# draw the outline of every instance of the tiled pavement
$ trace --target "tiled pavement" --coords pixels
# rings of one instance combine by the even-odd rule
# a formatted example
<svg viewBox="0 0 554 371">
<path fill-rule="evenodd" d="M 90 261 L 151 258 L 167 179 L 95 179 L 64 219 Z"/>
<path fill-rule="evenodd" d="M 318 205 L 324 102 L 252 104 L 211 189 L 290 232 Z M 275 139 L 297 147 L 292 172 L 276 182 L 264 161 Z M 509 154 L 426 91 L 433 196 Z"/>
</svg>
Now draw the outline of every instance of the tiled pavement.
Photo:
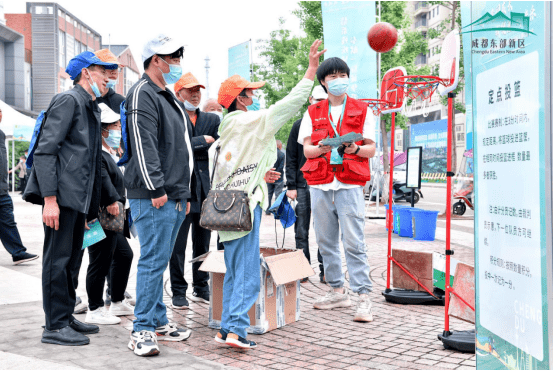
<svg viewBox="0 0 554 371">
<path fill-rule="evenodd" d="M 357 323 L 352 321 L 357 297 L 353 295 L 353 307 L 344 309 L 327 311 L 314 310 L 311 304 L 327 291 L 328 286 L 320 283 L 317 275 L 319 266 L 314 260 L 312 265 L 317 274 L 302 286 L 301 320 L 297 322 L 261 335 L 250 335 L 258 344 L 258 348 L 250 351 L 237 351 L 217 344 L 212 340 L 217 331 L 208 327 L 208 304 L 191 302 L 190 310 L 177 311 L 168 308 L 168 314 L 174 321 L 193 329 L 193 336 L 184 343 L 164 343 L 161 356 L 150 358 L 145 365 L 130 359 L 134 368 L 177 368 L 179 358 L 186 369 L 189 364 L 199 368 L 210 368 L 217 364 L 228 367 L 244 369 L 475 369 L 475 356 L 446 350 L 436 336 L 443 331 L 444 306 L 406 306 L 387 303 L 380 292 L 385 288 L 387 237 L 384 227 L 367 220 L 365 232 L 374 290 L 371 295 L 373 305 L 374 321 L 370 323 Z M 40 219 L 30 215 L 25 204 L 19 201 L 16 205 L 16 215 L 22 208 L 27 219 L 18 217 L 18 224 L 28 232 L 22 233 L 25 244 L 33 243 L 31 251 L 40 251 L 41 245 L 36 245 L 41 239 Z M 393 236 L 393 247 L 404 247 L 427 251 L 444 251 L 444 241 L 420 242 Z M 274 247 L 275 243 L 274 221 L 270 216 L 263 216 L 260 246 Z M 119 340 L 115 343 L 110 341 L 112 352 L 125 350 L 125 329 L 118 326 L 113 326 L 105 331 Z M 473 265 L 473 248 L 453 244 L 456 259 Z M 139 253 L 137 240 L 131 242 L 135 255 L 135 263 L 129 284 L 129 291 L 134 295 L 136 264 Z M 112 368 L 113 363 L 103 362 L 99 361 L 89 365 L 77 362 L 72 364 L 87 368 Z M 470 324 L 451 318 L 451 329 L 464 330 L 472 328 Z M 291 227 L 287 232 L 286 247 L 294 247 L 294 233 Z M 312 258 L 316 256 L 315 236 L 311 230 L 310 238 Z M 56 363 L 66 364 L 70 354 L 55 356 Z M 40 318 L 40 302 L 27 309 Z M 170 304 L 170 283 L 166 282 L 165 303 Z M 122 319 L 121 326 L 130 329 L 132 317 Z M 33 277 L 40 277 L 40 270 L 26 268 Z M 191 267 L 187 263 L 186 277 L 190 283 Z M 7 308 L 0 305 L 0 319 Z M 282 238 L 282 228 L 278 227 L 279 242 Z M 2 257 L 0 265 L 5 267 L 6 258 Z M 12 309 L 17 311 L 20 305 L 13 304 Z M 37 337 L 41 331 L 34 331 L 32 336 Z M 80 286 L 79 293 L 84 295 L 84 289 Z M 20 324 L 21 330 L 25 330 L 25 324 Z M 83 269 L 80 280 L 84 283 Z M 215 250 L 215 237 L 211 248 Z M 186 259 L 190 261 L 190 248 Z M 83 267 L 89 263 L 85 258 Z M 53 360 L 45 355 L 44 359 Z"/>
</svg>

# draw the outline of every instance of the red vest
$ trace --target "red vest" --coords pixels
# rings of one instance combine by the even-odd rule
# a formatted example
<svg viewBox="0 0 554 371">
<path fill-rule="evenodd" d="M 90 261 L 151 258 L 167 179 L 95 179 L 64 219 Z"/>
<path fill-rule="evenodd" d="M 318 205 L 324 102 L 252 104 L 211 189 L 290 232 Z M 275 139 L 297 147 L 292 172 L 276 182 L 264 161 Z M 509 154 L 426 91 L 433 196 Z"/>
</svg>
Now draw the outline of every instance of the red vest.
<svg viewBox="0 0 554 371">
<path fill-rule="evenodd" d="M 368 160 L 357 155 L 344 153 L 342 165 L 330 165 L 331 151 L 323 156 L 307 160 L 305 164 L 301 169 L 306 180 L 310 186 L 315 185 L 328 184 L 333 182 L 335 176 L 341 183 L 364 186 L 371 179 Z M 326 138 L 332 138 L 336 136 L 332 126 L 329 120 L 329 101 L 325 100 L 316 104 L 309 106 L 308 110 L 312 123 L 313 132 L 311 138 L 313 145 L 317 145 L 322 140 Z M 367 104 L 349 97 L 348 96 L 340 127 L 337 130 L 341 136 L 351 132 L 362 134 L 367 112 Z M 358 141 L 356 145 L 363 145 L 363 141 Z"/>
</svg>

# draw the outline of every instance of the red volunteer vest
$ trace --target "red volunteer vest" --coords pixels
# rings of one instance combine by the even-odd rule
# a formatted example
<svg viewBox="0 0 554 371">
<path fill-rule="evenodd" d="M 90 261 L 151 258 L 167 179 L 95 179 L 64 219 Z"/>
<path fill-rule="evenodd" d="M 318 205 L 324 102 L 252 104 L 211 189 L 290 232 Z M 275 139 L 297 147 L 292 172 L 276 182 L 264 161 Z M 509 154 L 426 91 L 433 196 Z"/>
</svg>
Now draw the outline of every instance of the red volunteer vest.
<svg viewBox="0 0 554 371">
<path fill-rule="evenodd" d="M 330 165 L 331 151 L 323 156 L 307 160 L 301 170 L 309 186 L 332 183 L 335 176 L 341 183 L 364 186 L 371 179 L 368 160 L 357 155 L 344 153 L 342 165 Z M 336 136 L 329 118 L 329 101 L 325 100 L 313 105 L 309 106 L 308 110 L 312 123 L 313 132 L 311 138 L 313 145 L 317 145 L 322 140 L 326 138 L 332 138 Z M 349 97 L 348 96 L 340 127 L 337 130 L 341 136 L 351 132 L 362 134 L 367 112 L 367 104 Z M 364 141 L 358 141 L 356 145 L 362 145 Z"/>
</svg>

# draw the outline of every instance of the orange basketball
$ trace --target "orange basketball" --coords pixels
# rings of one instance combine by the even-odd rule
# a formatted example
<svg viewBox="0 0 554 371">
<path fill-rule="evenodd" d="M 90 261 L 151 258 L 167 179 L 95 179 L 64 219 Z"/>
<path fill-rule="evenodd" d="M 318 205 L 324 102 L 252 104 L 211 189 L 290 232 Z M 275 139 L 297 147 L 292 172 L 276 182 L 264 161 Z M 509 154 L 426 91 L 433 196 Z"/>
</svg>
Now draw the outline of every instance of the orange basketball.
<svg viewBox="0 0 554 371">
<path fill-rule="evenodd" d="M 368 42 L 371 48 L 377 52 L 382 53 L 388 52 L 393 49 L 397 42 L 398 38 L 398 33 L 396 29 L 392 24 L 385 22 L 379 22 L 372 26 L 369 31 L 367 36 Z"/>
</svg>

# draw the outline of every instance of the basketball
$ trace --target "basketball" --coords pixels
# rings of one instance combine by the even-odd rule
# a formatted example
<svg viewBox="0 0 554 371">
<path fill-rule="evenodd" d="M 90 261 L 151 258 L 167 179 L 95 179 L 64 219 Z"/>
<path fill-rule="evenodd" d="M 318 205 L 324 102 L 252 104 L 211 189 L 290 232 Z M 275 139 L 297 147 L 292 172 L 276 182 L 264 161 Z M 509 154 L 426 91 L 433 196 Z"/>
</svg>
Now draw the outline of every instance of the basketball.
<svg viewBox="0 0 554 371">
<path fill-rule="evenodd" d="M 379 53 L 384 53 L 389 51 L 393 49 L 397 42 L 398 38 L 398 33 L 396 29 L 392 24 L 385 22 L 379 22 L 372 26 L 369 31 L 367 37 L 369 45 L 372 49 Z"/>
</svg>

